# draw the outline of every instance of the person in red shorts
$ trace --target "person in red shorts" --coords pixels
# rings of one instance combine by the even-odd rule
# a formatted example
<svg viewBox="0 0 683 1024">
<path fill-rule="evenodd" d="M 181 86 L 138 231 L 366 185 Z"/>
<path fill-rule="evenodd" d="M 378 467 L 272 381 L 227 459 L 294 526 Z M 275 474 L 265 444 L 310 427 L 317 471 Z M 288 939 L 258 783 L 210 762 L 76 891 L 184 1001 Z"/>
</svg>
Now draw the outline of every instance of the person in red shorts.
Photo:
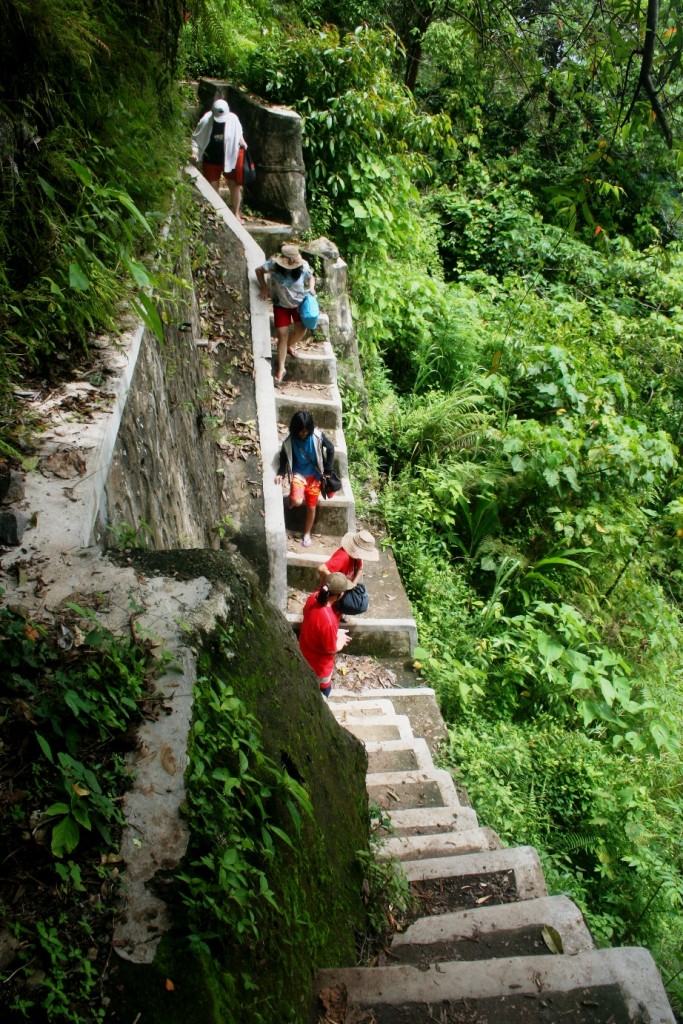
<svg viewBox="0 0 683 1024">
<path fill-rule="evenodd" d="M 246 148 L 241 123 L 235 114 L 231 112 L 228 103 L 224 100 L 215 100 L 211 110 L 202 116 L 192 136 L 192 155 L 195 160 L 201 160 L 202 174 L 218 192 L 221 175 L 225 174 L 230 194 L 232 210 L 236 218 L 241 222 L 241 187 L 236 180 L 235 170 L 240 148 Z"/>
<path fill-rule="evenodd" d="M 327 699 L 331 690 L 331 677 L 333 672 L 336 652 L 340 651 L 352 640 L 346 630 L 338 628 L 338 620 L 334 610 L 335 604 L 350 586 L 350 582 L 343 573 L 332 573 L 327 578 L 320 590 L 310 595 L 304 607 L 302 624 L 299 636 L 299 643 L 302 654 L 316 675 L 322 695 Z"/>
<path fill-rule="evenodd" d="M 370 561 L 377 561 L 379 556 L 373 535 L 367 529 L 355 532 L 347 532 L 341 540 L 341 545 L 327 561 L 317 567 L 324 581 L 331 573 L 342 572 L 349 580 L 351 585 L 348 591 L 336 604 L 335 611 L 341 620 L 347 615 L 361 614 L 366 611 L 369 603 L 366 589 L 361 582 L 363 574 L 363 559 Z"/>
<path fill-rule="evenodd" d="M 334 446 L 327 436 L 320 430 L 315 428 L 313 418 L 310 412 L 300 410 L 292 416 L 289 432 L 282 445 L 275 483 L 280 484 L 287 471 L 291 482 L 289 501 L 290 508 L 301 506 L 305 500 L 306 508 L 305 527 L 301 542 L 304 547 L 311 546 L 311 530 L 315 521 L 316 509 L 320 496 L 323 477 L 333 471 Z"/>
<path fill-rule="evenodd" d="M 268 299 L 268 288 L 266 282 L 266 274 L 270 275 L 270 288 L 274 314 L 274 321 L 277 337 L 277 371 L 275 375 L 276 384 L 282 384 L 286 373 L 286 361 L 287 353 L 296 358 L 296 344 L 303 339 L 306 330 L 301 322 L 299 309 L 306 290 L 315 295 L 315 278 L 309 265 L 303 258 L 295 245 L 286 243 L 281 246 L 281 251 L 256 269 L 255 273 L 261 289 L 260 298 L 264 301 Z"/>
</svg>

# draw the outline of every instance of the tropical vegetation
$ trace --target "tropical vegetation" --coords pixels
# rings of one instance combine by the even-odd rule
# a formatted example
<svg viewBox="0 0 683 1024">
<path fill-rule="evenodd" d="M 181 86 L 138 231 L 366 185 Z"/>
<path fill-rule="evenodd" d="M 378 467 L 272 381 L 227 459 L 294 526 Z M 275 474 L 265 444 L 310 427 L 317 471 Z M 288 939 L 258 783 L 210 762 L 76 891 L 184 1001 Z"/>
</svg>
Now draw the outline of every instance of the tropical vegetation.
<svg viewBox="0 0 683 1024">
<path fill-rule="evenodd" d="M 682 107 L 683 12 L 675 0 L 541 0 L 516 4 L 353 0 L 341 9 L 322 0 L 248 5 L 241 0 L 194 0 L 184 24 L 180 5 L 137 4 L 131 21 L 120 5 L 60 0 L 61 19 L 37 0 L 4 0 L 3 23 L 14 27 L 3 55 L 33 47 L 45 74 L 11 92 L 3 75 L 3 114 L 14 134 L 1 152 L 5 197 L 0 222 L 2 248 L 4 445 L 16 451 L 22 442 L 12 421 L 13 390 L 23 374 L 43 368 L 54 350 L 82 358 L 91 333 L 112 322 L 122 276 L 143 292 L 149 276 L 141 251 L 166 208 L 179 155 L 173 70 L 177 44 L 177 75 L 218 74 L 302 113 L 313 231 L 331 235 L 350 265 L 358 338 L 371 411 L 367 420 L 356 390 L 345 395 L 346 426 L 360 500 L 376 493 L 420 626 L 419 669 L 436 688 L 451 734 L 445 761 L 465 782 L 481 817 L 509 842 L 532 842 L 541 853 L 551 888 L 577 899 L 599 941 L 648 945 L 656 958 L 674 1003 L 683 1004 L 682 608 L 683 498 L 679 449 L 683 417 Z"/>
</svg>

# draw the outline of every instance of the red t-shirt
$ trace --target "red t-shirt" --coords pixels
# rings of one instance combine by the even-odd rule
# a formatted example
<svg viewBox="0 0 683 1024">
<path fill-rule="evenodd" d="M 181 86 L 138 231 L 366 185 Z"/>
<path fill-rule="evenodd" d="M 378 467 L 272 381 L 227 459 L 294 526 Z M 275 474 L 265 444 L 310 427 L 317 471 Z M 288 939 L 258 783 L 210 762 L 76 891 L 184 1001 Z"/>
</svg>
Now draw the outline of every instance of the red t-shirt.
<svg viewBox="0 0 683 1024">
<path fill-rule="evenodd" d="M 338 627 L 338 620 L 333 606 L 320 606 L 316 599 L 317 593 L 310 595 L 304 607 L 302 624 L 299 636 L 299 643 L 302 654 L 319 679 L 331 675 L 334 667 Z"/>
<path fill-rule="evenodd" d="M 342 572 L 348 579 L 352 579 L 358 570 L 362 568 L 362 560 L 352 558 L 344 548 L 340 547 L 330 558 L 325 564 L 326 567 L 330 573 L 337 572 Z"/>
</svg>

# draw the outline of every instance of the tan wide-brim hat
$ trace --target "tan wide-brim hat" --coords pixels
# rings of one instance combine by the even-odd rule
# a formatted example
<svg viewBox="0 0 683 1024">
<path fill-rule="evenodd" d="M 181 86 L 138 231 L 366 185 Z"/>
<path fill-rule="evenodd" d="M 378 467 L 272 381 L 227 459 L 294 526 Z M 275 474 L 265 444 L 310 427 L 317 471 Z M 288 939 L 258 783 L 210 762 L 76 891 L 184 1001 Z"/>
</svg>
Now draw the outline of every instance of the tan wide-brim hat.
<svg viewBox="0 0 683 1024">
<path fill-rule="evenodd" d="M 349 580 L 345 574 L 340 572 L 335 572 L 328 575 L 324 584 L 332 595 L 339 595 L 344 593 L 349 589 L 353 587 L 353 583 Z"/>
<path fill-rule="evenodd" d="M 365 529 L 354 533 L 350 532 L 344 535 L 341 542 L 341 546 L 351 557 L 369 561 L 375 561 L 379 560 L 379 552 L 375 545 L 375 539 L 371 533 Z"/>
<path fill-rule="evenodd" d="M 280 252 L 272 257 L 273 261 L 285 269 L 291 270 L 303 265 L 304 260 L 296 246 L 291 244 L 282 244 Z"/>
</svg>

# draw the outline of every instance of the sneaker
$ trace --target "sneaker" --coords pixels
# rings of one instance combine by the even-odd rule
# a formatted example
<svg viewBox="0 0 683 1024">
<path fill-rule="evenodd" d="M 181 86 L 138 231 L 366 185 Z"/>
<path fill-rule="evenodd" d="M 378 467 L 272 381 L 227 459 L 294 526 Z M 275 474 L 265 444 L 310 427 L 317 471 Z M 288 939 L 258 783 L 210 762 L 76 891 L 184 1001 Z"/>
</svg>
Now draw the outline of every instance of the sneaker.
<svg viewBox="0 0 683 1024">
<path fill-rule="evenodd" d="M 306 548 L 311 546 L 312 542 L 311 535 L 305 534 L 302 538 L 301 542 L 302 546 Z"/>
</svg>

